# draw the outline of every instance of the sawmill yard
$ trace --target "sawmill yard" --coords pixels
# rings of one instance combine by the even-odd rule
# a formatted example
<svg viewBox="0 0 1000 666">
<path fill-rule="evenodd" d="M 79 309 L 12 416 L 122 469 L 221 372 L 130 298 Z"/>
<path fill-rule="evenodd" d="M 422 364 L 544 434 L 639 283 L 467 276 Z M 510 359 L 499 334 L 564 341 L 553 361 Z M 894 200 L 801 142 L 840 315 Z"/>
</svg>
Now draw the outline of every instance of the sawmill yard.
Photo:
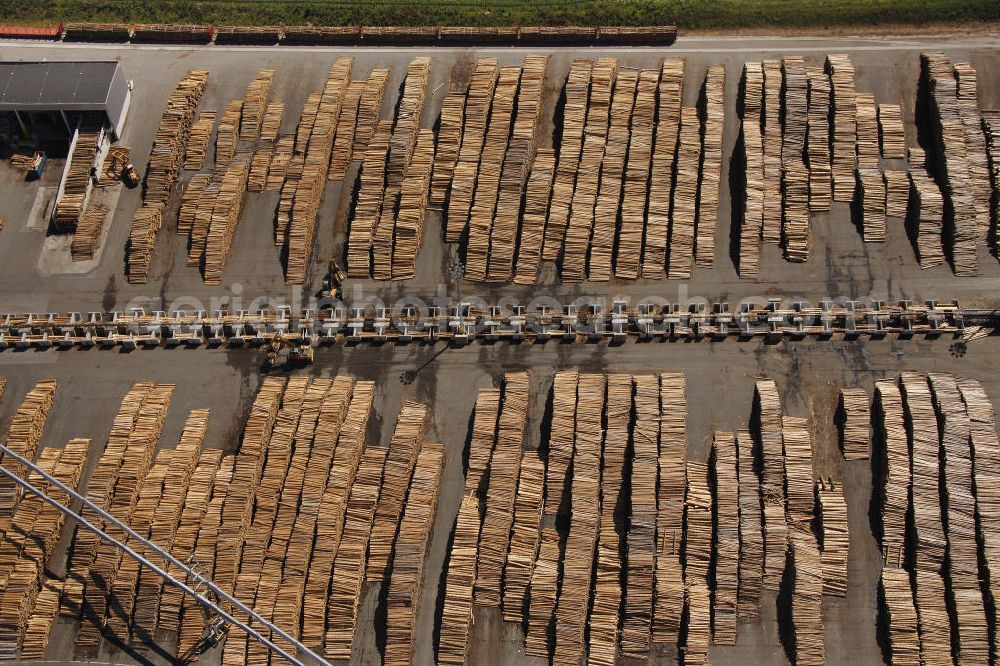
<svg viewBox="0 0 1000 666">
<path fill-rule="evenodd" d="M 0 350 L 0 428 L 5 440 L 204 574 L 332 663 L 501 665 L 590 663 L 845 664 L 989 663 L 995 652 L 1000 543 L 996 425 L 990 404 L 1000 405 L 1000 347 L 990 325 L 912 335 L 872 331 L 754 337 L 680 335 L 668 341 L 428 344 L 339 341 L 317 347 L 312 365 L 271 365 L 253 345 L 94 349 L 76 341 L 64 350 L 28 342 Z M 804 301 L 948 303 L 988 311 L 1000 307 L 995 208 L 1000 188 L 1000 72 L 1000 37 L 985 32 L 963 36 L 821 37 L 679 37 L 671 47 L 208 46 L 0 41 L 0 61 L 116 60 L 134 87 L 119 138 L 146 182 L 137 188 L 104 183 L 74 212 L 75 235 L 51 223 L 63 159 L 30 183 L 14 165 L 0 162 L 0 313 L 70 313 L 315 307 L 332 259 L 344 268 L 343 306 L 411 300 L 518 304 L 628 301 L 659 299 L 676 306 Z M 193 603 L 60 518 L 0 480 L 0 659 L 165 664 L 194 651 L 211 624 Z M 235 629 L 197 658 L 206 665 L 282 662 Z M 194 131 L 170 144 L 163 110 L 176 102 Z M 157 167 L 157 147 L 176 156 L 174 169 Z M 84 211 L 98 203 L 109 210 L 96 224 Z"/>
</svg>

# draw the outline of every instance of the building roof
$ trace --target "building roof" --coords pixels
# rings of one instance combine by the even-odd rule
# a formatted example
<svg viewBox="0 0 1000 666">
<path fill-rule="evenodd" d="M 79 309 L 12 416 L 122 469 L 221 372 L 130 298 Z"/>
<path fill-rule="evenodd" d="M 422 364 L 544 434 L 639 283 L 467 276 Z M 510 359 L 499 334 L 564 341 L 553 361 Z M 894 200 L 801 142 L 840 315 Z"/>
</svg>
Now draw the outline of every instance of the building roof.
<svg viewBox="0 0 1000 666">
<path fill-rule="evenodd" d="M 120 64 L 116 61 L 9 62 L 0 62 L 0 111 L 11 111 L 98 110 L 104 108 Z"/>
</svg>

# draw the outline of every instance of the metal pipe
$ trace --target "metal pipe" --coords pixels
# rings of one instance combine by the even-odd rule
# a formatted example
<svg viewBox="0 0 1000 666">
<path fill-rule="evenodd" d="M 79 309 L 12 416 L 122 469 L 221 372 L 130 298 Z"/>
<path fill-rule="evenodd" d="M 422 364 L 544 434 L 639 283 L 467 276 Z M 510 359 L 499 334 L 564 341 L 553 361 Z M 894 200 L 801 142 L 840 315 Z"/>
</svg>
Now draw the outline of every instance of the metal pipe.
<svg viewBox="0 0 1000 666">
<path fill-rule="evenodd" d="M 329 662 L 279 627 L 264 618 L 255 611 L 169 553 L 139 534 L 72 488 L 64 484 L 4 444 L 0 443 L 0 451 L 44 478 L 72 498 L 77 500 L 134 539 L 155 552 L 194 579 L 203 581 L 208 589 L 269 630 L 292 644 L 300 654 L 304 654 L 324 666 L 331 666 Z M 38 495 L 61 511 L 115 545 L 119 545 L 118 541 L 90 523 L 80 515 L 45 494 L 0 464 L 0 472 L 9 477 L 23 487 Z M 202 602 L 201 598 L 189 587 L 164 572 L 165 579 L 173 583 Z M 160 569 L 140 555 L 121 545 L 123 549 L 144 564 L 160 574 Z M 275 650 L 288 661 L 299 666 L 305 664 L 276 645 Z M 271 642 L 258 638 L 270 647 Z M 232 616 L 222 612 L 227 619 Z M 206 598 L 207 603 L 215 604 Z M 243 629 L 243 623 L 237 623 Z"/>
</svg>

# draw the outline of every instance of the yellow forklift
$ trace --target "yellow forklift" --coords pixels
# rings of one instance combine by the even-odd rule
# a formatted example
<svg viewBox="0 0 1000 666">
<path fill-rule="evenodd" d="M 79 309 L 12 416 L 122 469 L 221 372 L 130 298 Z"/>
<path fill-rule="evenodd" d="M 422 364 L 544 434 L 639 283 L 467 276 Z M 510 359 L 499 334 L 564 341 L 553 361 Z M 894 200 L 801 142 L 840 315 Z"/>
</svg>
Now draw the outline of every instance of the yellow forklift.
<svg viewBox="0 0 1000 666">
<path fill-rule="evenodd" d="M 267 357 L 266 362 L 266 366 L 270 368 L 275 366 L 278 360 L 279 353 L 283 350 L 287 348 L 287 356 L 286 365 L 289 367 L 302 367 L 313 363 L 314 351 L 311 345 L 303 344 L 300 342 L 291 343 L 284 334 L 277 334 L 271 340 L 266 349 Z"/>
</svg>

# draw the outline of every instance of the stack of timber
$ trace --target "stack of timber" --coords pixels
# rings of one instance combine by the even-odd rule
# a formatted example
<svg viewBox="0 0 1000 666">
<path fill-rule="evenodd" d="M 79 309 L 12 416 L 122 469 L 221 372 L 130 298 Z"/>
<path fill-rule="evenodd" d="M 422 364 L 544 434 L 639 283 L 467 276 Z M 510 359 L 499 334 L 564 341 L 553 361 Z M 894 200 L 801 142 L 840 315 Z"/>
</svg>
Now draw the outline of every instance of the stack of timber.
<svg viewBox="0 0 1000 666">
<path fill-rule="evenodd" d="M 572 62 L 565 87 L 565 101 L 562 132 L 553 186 L 551 206 L 549 210 L 542 256 L 544 260 L 557 260 L 562 250 L 580 163 L 593 66 L 593 61 L 579 59 Z"/>
<path fill-rule="evenodd" d="M 283 43 L 294 44 L 354 44 L 360 39 L 361 31 L 361 26 L 316 26 L 305 25 L 301 26 L 285 26 Z"/>
<path fill-rule="evenodd" d="M 781 162 L 782 140 L 781 111 L 783 79 L 781 61 L 777 60 L 763 60 L 762 65 L 764 80 L 763 112 L 764 188 L 764 220 L 762 232 L 763 243 L 778 244 L 781 240 L 781 228 L 783 201 L 781 186 Z"/>
<path fill-rule="evenodd" d="M 493 389 L 482 389 L 478 393 L 474 411 L 474 418 L 468 458 L 468 467 L 465 483 L 465 492 L 481 494 L 484 477 L 487 471 L 495 444 L 501 391 Z"/>
<path fill-rule="evenodd" d="M 379 123 L 390 72 L 388 68 L 372 68 L 364 90 L 359 100 L 357 122 L 353 139 L 352 155 L 363 155 Z"/>
<path fill-rule="evenodd" d="M 576 416 L 578 384 L 579 376 L 576 371 L 568 370 L 556 374 L 553 381 L 553 415 L 552 428 L 549 437 L 549 447 L 547 465 L 545 511 L 546 515 L 568 515 L 570 509 L 569 496 L 564 486 L 571 463 L 574 445 L 573 430 Z"/>
<path fill-rule="evenodd" d="M 571 44 L 583 42 L 591 42 L 597 39 L 598 30 L 594 27 L 574 26 L 521 26 L 520 31 L 520 40 L 529 43 L 566 43 Z"/>
<path fill-rule="evenodd" d="M 679 143 L 677 151 L 676 176 L 673 195 L 673 213 L 670 231 L 667 274 L 669 279 L 687 279 L 691 277 L 694 260 L 694 250 L 697 197 L 701 147 L 698 111 L 695 107 L 682 107 L 681 114 Z"/>
<path fill-rule="evenodd" d="M 79 131 L 66 175 L 63 193 L 56 205 L 54 213 L 54 221 L 61 230 L 74 231 L 84 211 L 91 185 L 91 171 L 97 152 L 100 133 L 95 131 Z"/>
<path fill-rule="evenodd" d="M 364 26 L 362 32 L 363 40 L 378 44 L 430 44 L 436 41 L 438 29 L 436 26 Z"/>
<path fill-rule="evenodd" d="M 822 532 L 822 541 L 821 558 L 823 581 L 823 594 L 842 597 L 847 595 L 848 575 L 848 562 L 849 540 L 847 506 L 844 498 L 842 486 L 836 485 L 830 479 L 819 483 L 817 489 L 818 504 L 821 516 Z"/>
<path fill-rule="evenodd" d="M 876 436 L 884 445 L 884 462 L 881 514 L 882 518 L 881 543 L 883 561 L 886 566 L 899 567 L 903 565 L 905 552 L 906 518 L 911 482 L 910 459 L 901 392 L 893 380 L 880 380 L 875 383 L 875 410 L 877 427 Z"/>
<path fill-rule="evenodd" d="M 715 644 L 736 644 L 739 564 L 741 559 L 739 531 L 740 521 L 740 511 L 737 444 L 734 432 L 716 432 L 713 439 L 715 478 L 716 533 L 713 540 L 715 549 L 715 583 L 713 605 L 713 640 Z"/>
<path fill-rule="evenodd" d="M 350 224 L 347 243 L 347 273 L 349 277 L 366 278 L 370 276 L 372 263 L 371 253 L 376 225 L 381 212 L 382 200 L 385 187 L 385 169 L 391 135 L 392 122 L 387 120 L 380 123 L 365 151 L 360 174 L 360 185 L 353 217 Z"/>
<path fill-rule="evenodd" d="M 445 586 L 440 635 L 437 655 L 438 663 L 460 666 L 467 662 L 467 652 L 473 608 L 473 591 L 476 574 L 477 550 L 480 532 L 480 502 L 475 494 L 468 494 L 463 497 L 456 521 L 448 562 L 448 572 Z"/>
<path fill-rule="evenodd" d="M 462 137 L 465 105 L 468 89 L 456 91 L 449 91 L 442 100 L 437 143 L 434 159 L 434 164 L 430 198 L 430 202 L 436 206 L 443 206 L 447 200 L 460 150 Z"/>
<path fill-rule="evenodd" d="M 92 260 L 100 241 L 109 209 L 101 203 L 91 202 L 82 216 L 77 226 L 71 245 L 71 257 L 73 261 L 83 261 Z"/>
<path fill-rule="evenodd" d="M 523 611 L 538 550 L 545 475 L 545 461 L 536 451 L 525 451 L 522 455 L 516 496 L 514 504 L 510 547 L 504 570 L 503 615 L 505 621 L 521 624 L 525 619 Z"/>
<path fill-rule="evenodd" d="M 822 69 L 817 67 L 807 67 L 809 90 L 807 144 L 809 175 L 809 211 L 829 211 L 832 199 L 832 179 L 830 145 L 830 129 L 829 120 L 831 93 L 830 79 Z"/>
<path fill-rule="evenodd" d="M 130 284 L 143 284 L 147 281 L 149 268 L 154 248 L 156 234 L 162 225 L 162 215 L 164 207 L 162 203 L 147 203 L 138 209 L 133 217 L 126 250 L 127 279 Z"/>
<path fill-rule="evenodd" d="M 683 373 L 662 373 L 659 378 L 660 402 L 660 445 L 658 489 L 657 544 L 655 567 L 655 593 L 652 636 L 655 645 L 678 645 L 685 594 L 685 588 L 681 563 L 684 523 L 684 495 L 687 484 L 686 452 L 687 448 L 686 425 L 687 402 L 686 397 L 686 379 Z"/>
<path fill-rule="evenodd" d="M 295 134 L 286 134 L 280 136 L 275 142 L 274 149 L 269 166 L 265 187 L 266 191 L 276 191 L 280 190 L 287 174 L 287 169 L 292 158 L 293 154 L 295 138 Z"/>
<path fill-rule="evenodd" d="M 205 238 L 204 251 L 202 262 L 204 280 L 206 284 L 213 285 L 221 284 L 223 271 L 228 258 L 235 232 L 241 216 L 246 190 L 250 163 L 245 160 L 237 160 L 230 164 L 223 175 L 218 192 L 214 197 L 210 221 Z"/>
<path fill-rule="evenodd" d="M 668 25 L 656 26 L 603 26 L 598 29 L 598 41 L 602 43 L 617 44 L 671 44 L 676 39 L 677 27 Z"/>
<path fill-rule="evenodd" d="M 917 666 L 921 665 L 918 631 L 918 619 L 913 600 L 913 596 L 908 572 L 898 567 L 886 567 L 882 569 L 880 582 L 882 590 L 880 597 L 884 599 L 892 663 L 909 666 Z"/>
<path fill-rule="evenodd" d="M 663 279 L 666 263 L 674 164 L 680 126 L 684 65 L 684 59 L 664 59 L 661 67 L 656 106 L 657 117 L 649 182 L 649 189 L 641 271 L 641 277 L 649 279 Z"/>
<path fill-rule="evenodd" d="M 986 137 L 986 143 L 990 167 L 990 178 L 994 192 L 1000 192 L 1000 113 L 996 112 L 983 113 L 983 124 Z M 1000 196 L 995 196 L 993 200 L 992 215 L 994 220 L 1000 219 Z M 1000 247 L 1000 235 L 994 241 L 993 251 Z"/>
<path fill-rule="evenodd" d="M 942 53 L 931 52 L 921 54 L 922 74 L 928 84 L 932 112 L 933 136 L 938 163 L 933 166 L 938 175 L 937 181 L 944 183 L 943 193 L 946 205 L 952 212 L 949 218 L 950 228 L 945 229 L 945 237 L 951 240 L 951 256 L 956 276 L 974 276 L 979 274 L 978 254 L 977 249 L 980 237 L 977 215 L 976 192 L 970 161 L 957 83 L 950 63 Z"/>
<path fill-rule="evenodd" d="M 520 29 L 515 26 L 440 26 L 438 34 L 440 40 L 444 43 L 466 43 L 474 45 L 493 43 L 507 44 L 518 41 Z"/>
<path fill-rule="evenodd" d="M 280 40 L 282 33 L 282 28 L 278 26 L 216 26 L 215 31 L 215 43 L 220 44 L 250 44 L 271 45 L 275 44 Z"/>
<path fill-rule="evenodd" d="M 887 216 L 902 218 L 906 216 L 909 203 L 910 191 L 910 184 L 908 172 L 903 170 L 888 170 L 883 173 L 886 195 L 886 202 L 885 207 Z"/>
<path fill-rule="evenodd" d="M 394 227 L 395 235 L 393 243 L 392 259 L 390 265 L 392 279 L 409 279 L 415 277 L 415 268 L 416 258 L 422 244 L 428 201 L 429 189 L 434 153 L 434 132 L 429 129 L 420 129 L 415 149 L 410 162 L 407 166 L 400 193 L 398 213 Z"/>
<path fill-rule="evenodd" d="M 266 187 L 268 174 L 274 151 L 274 146 L 272 142 L 262 141 L 250 159 L 247 177 L 247 191 L 254 192 L 263 192 Z"/>
<path fill-rule="evenodd" d="M 982 118 L 978 106 L 977 75 L 975 69 L 968 63 L 955 63 L 953 70 L 957 85 L 957 94 L 961 120 L 964 132 L 966 154 L 973 192 L 975 213 L 981 243 L 989 241 L 991 230 L 991 204 L 990 167 Z"/>
<path fill-rule="evenodd" d="M 702 160 L 697 213 L 697 237 L 695 249 L 696 265 L 704 267 L 712 267 L 715 259 L 715 233 L 718 219 L 719 199 L 721 176 L 724 118 L 724 100 L 725 68 L 721 65 L 716 65 L 709 68 L 705 83 L 706 100 L 704 125 L 702 131 Z"/>
<path fill-rule="evenodd" d="M 756 619 L 760 613 L 760 601 L 763 585 L 764 545 L 762 526 L 760 479 L 755 469 L 753 442 L 749 431 L 740 431 L 737 436 L 738 460 L 739 524 L 739 543 L 740 555 L 738 569 L 737 613 L 739 619 Z"/>
<path fill-rule="evenodd" d="M 764 574 L 764 589 L 775 590 L 779 588 L 786 555 L 788 531 L 785 512 L 785 463 L 782 439 L 782 418 L 780 397 L 773 380 L 762 378 L 755 382 L 755 407 L 759 415 L 760 429 L 755 435 L 763 457 L 763 467 L 761 481 L 765 553 Z"/>
<path fill-rule="evenodd" d="M 826 70 L 831 78 L 833 101 L 833 129 L 832 152 L 833 197 L 835 201 L 849 202 L 853 199 L 855 187 L 855 171 L 857 164 L 856 148 L 857 134 L 857 108 L 854 67 L 847 54 L 830 54 L 826 60 Z"/>
<path fill-rule="evenodd" d="M 901 108 L 899 104 L 892 104 L 884 103 L 878 105 L 878 120 L 880 141 L 882 157 L 888 159 L 905 159 L 906 155 L 905 135 Z"/>
<path fill-rule="evenodd" d="M 764 74 L 760 62 L 749 62 L 744 65 L 741 132 L 745 167 L 744 194 L 740 232 L 738 273 L 741 279 L 757 277 L 763 225 L 765 195 L 764 184 L 764 150 L 761 129 L 761 118 L 764 90 Z M 812 127 L 810 123 L 810 140 L 812 136 Z"/>
<path fill-rule="evenodd" d="M 782 436 L 785 459 L 785 480 L 787 519 L 790 526 L 798 528 L 807 529 L 814 517 L 814 487 L 812 471 L 812 446 L 807 419 L 784 415 L 782 422 Z"/>
<path fill-rule="evenodd" d="M 530 602 L 528 614 L 528 626 L 525 638 L 525 654 L 548 659 L 550 654 L 549 646 L 551 629 L 557 602 L 557 594 L 560 566 L 562 562 L 561 539 L 559 531 L 553 527 L 542 528 L 538 557 L 533 570 L 530 591 Z"/>
<path fill-rule="evenodd" d="M 12 418 L 7 434 L 5 445 L 15 453 L 27 459 L 35 459 L 57 385 L 55 380 L 44 380 L 37 383 L 27 394 Z M 23 493 L 13 480 L 4 477 L 0 483 L 0 532 L 6 532 L 19 501 Z M 0 458 L 5 467 L 19 476 L 23 477 L 27 470 L 18 462 Z"/>
<path fill-rule="evenodd" d="M 811 236 L 809 228 L 809 171 L 805 154 L 808 131 L 808 114 L 809 80 L 804 61 L 800 56 L 787 56 L 781 61 L 784 78 L 783 113 L 783 128 L 781 152 L 783 203 L 782 233 L 786 260 L 802 263 L 808 259 L 811 245 Z"/>
<path fill-rule="evenodd" d="M 207 84 L 209 73 L 205 70 L 191 70 L 183 76 L 167 101 L 167 107 L 161 118 L 148 162 L 145 183 L 144 202 L 152 204 L 160 203 L 165 205 L 169 198 L 180 171 L 185 146 L 187 142 L 196 109 L 199 104 Z"/>
<path fill-rule="evenodd" d="M 842 452 L 846 460 L 853 460 L 868 459 L 870 455 L 870 412 L 868 395 L 864 389 L 856 388 L 845 388 L 840 391 L 841 424 L 840 435 Z"/>
<path fill-rule="evenodd" d="M 193 24 L 138 24 L 133 27 L 132 42 L 167 43 L 195 43 L 204 44 L 211 41 L 214 33 L 213 27 L 209 25 Z"/>
<path fill-rule="evenodd" d="M 687 461 L 687 487 L 685 495 L 685 564 L 684 571 L 688 610 L 688 629 L 686 642 L 683 649 L 685 663 L 707 664 L 712 640 L 712 630 L 709 587 L 707 579 L 712 548 L 712 529 L 713 499 L 708 480 L 708 466 L 701 462 Z M 724 641 L 730 638 L 723 629 Z"/>
<path fill-rule="evenodd" d="M 494 222 L 504 159 L 507 149 L 521 72 L 520 67 L 505 67 L 500 70 L 478 170 L 474 185 L 474 194 L 471 200 L 466 248 L 465 277 L 473 281 L 486 281 L 488 273 L 489 240 Z"/>
<path fill-rule="evenodd" d="M 215 165 L 216 171 L 224 170 L 229 164 L 236 152 L 243 106 L 243 100 L 236 99 L 229 102 L 221 118 L 216 132 Z"/>
<path fill-rule="evenodd" d="M 45 577 L 40 583 L 40 590 L 34 604 L 34 608 L 25 628 L 24 635 L 19 654 L 21 660 L 42 660 L 50 640 L 50 634 L 57 618 L 59 606 L 59 599 L 62 592 L 64 581 L 54 578 Z"/>
<path fill-rule="evenodd" d="M 66 23 L 64 27 L 63 38 L 66 41 L 120 42 L 127 42 L 131 37 L 131 31 L 128 25 L 112 23 Z"/>
<path fill-rule="evenodd" d="M 856 130 L 858 170 L 880 170 L 879 133 L 877 115 L 877 108 L 873 94 L 859 92 L 855 94 L 856 116 Z"/>
<path fill-rule="evenodd" d="M 886 206 L 886 186 L 880 171 L 874 168 L 868 169 L 858 168 L 858 185 L 861 194 L 862 220 L 863 238 L 865 242 L 885 242 L 887 237 Z"/>
<path fill-rule="evenodd" d="M 813 536 L 807 533 L 796 533 L 791 540 L 791 550 L 795 573 L 791 612 L 795 635 L 795 664 L 821 666 L 826 663 L 824 629 L 822 618 L 822 609 L 823 579 L 820 554 Z"/>
<path fill-rule="evenodd" d="M 917 232 L 917 254 L 922 269 L 942 265 L 945 260 L 942 244 L 942 236 L 944 212 L 944 199 L 940 189 L 925 165 L 925 155 L 921 149 L 909 149 L 909 174 L 911 189 L 909 215 L 915 220 Z"/>
<path fill-rule="evenodd" d="M 548 214 L 556 161 L 554 149 L 541 148 L 537 151 L 527 183 L 524 208 L 518 247 L 518 254 L 513 281 L 518 284 L 534 284 L 537 280 L 543 245 L 546 219 Z"/>
<path fill-rule="evenodd" d="M 185 148 L 183 168 L 189 170 L 199 170 L 203 166 L 217 114 L 216 110 L 204 110 L 199 115 L 196 121 L 192 124 L 189 139 Z"/>
<path fill-rule="evenodd" d="M 338 121 L 328 174 L 328 180 L 335 181 L 340 181 L 346 178 L 347 167 L 354 157 L 353 153 L 360 100 L 367 86 L 367 81 L 351 81 L 348 86 L 341 109 L 341 113 Z"/>
<path fill-rule="evenodd" d="M 647 198 L 650 182 L 650 172 L 653 146 L 657 88 L 659 83 L 659 72 L 655 70 L 643 70 L 639 73 L 635 103 L 633 111 L 621 211 L 622 224 L 619 236 L 615 259 L 615 274 L 617 278 L 634 280 L 639 277 L 643 252 L 643 229 L 646 219 Z"/>
</svg>

